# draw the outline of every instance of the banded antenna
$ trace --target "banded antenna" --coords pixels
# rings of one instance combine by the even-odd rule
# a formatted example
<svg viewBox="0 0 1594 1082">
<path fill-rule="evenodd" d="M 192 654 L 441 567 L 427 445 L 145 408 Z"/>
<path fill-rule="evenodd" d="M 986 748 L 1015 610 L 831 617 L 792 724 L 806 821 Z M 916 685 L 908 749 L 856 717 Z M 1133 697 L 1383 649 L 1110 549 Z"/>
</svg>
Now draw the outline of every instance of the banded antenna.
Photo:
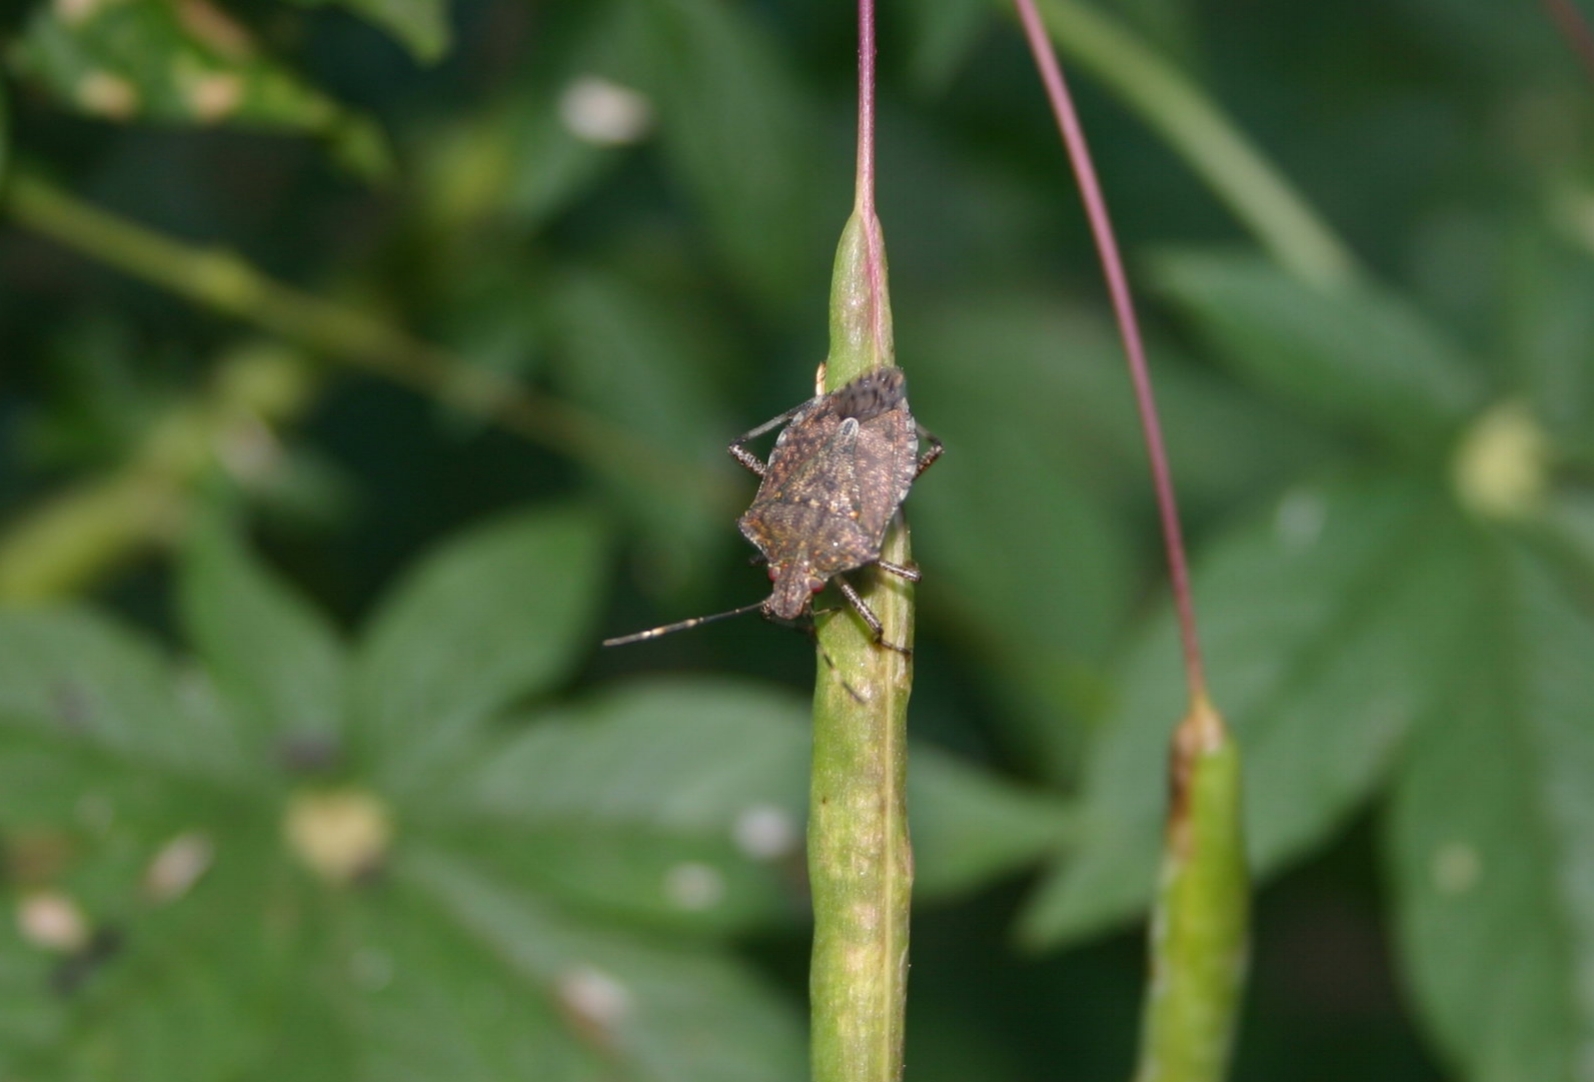
<svg viewBox="0 0 1594 1082">
<path fill-rule="evenodd" d="M 703 624 L 762 610 L 766 602 L 760 601 L 725 612 L 692 618 L 678 622 L 661 626 L 624 636 L 604 640 L 602 645 L 608 647 L 625 645 L 649 640 L 679 631 L 688 630 Z"/>
</svg>

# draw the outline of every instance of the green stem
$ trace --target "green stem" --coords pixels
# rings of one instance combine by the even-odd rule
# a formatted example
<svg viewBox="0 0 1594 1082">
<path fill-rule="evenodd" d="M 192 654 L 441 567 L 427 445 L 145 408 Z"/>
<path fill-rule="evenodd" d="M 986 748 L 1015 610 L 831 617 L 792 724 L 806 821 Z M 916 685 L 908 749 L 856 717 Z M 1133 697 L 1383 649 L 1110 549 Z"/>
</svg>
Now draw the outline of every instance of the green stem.
<svg viewBox="0 0 1594 1082">
<path fill-rule="evenodd" d="M 902 1075 L 910 905 L 913 869 L 906 808 L 906 715 L 912 680 L 911 655 L 881 646 L 856 614 L 845 608 L 823 619 L 819 627 L 810 802 L 809 865 L 815 924 L 811 972 L 811 1053 L 813 1082 L 896 1082 Z M 830 349 L 825 368 L 824 391 L 835 390 L 868 371 L 894 364 L 884 240 L 874 206 L 874 0 L 860 0 L 858 164 L 855 205 L 838 246 L 830 304 Z M 861 596 L 881 621 L 884 641 L 910 648 L 914 639 L 912 585 L 874 569 L 858 576 Z M 912 565 L 907 527 L 900 517 L 887 530 L 881 557 L 903 566 Z"/>
<path fill-rule="evenodd" d="M 1145 1003 L 1141 1046 L 1135 1082 L 1220 1082 L 1225 1077 L 1237 1021 L 1247 959 L 1246 931 L 1249 907 L 1242 824 L 1240 757 L 1236 744 L 1210 703 L 1201 695 L 1176 731 L 1172 750 L 1170 807 L 1162 871 L 1152 920 L 1150 981 Z"/>
<path fill-rule="evenodd" d="M 689 494 L 717 500 L 729 497 L 726 486 L 579 408 L 533 392 L 500 374 L 466 362 L 379 319 L 279 283 L 231 252 L 187 245 L 82 202 L 38 176 L 18 172 L 3 187 L 4 206 L 17 222 L 62 244 L 207 307 L 222 311 L 330 358 L 373 372 L 486 418 L 530 440 L 606 472 L 641 476 Z"/>
<path fill-rule="evenodd" d="M 1201 89 L 1121 26 L 1081 0 L 1038 0 L 1048 32 L 1070 59 L 1105 83 L 1163 137 L 1283 266 L 1303 279 L 1327 288 L 1342 284 L 1359 273 L 1356 259 L 1335 234 Z"/>
<path fill-rule="evenodd" d="M 813 1082 L 893 1082 L 901 1077 L 910 901 L 913 869 L 906 810 L 906 715 L 912 680 L 911 658 L 875 643 L 869 631 L 849 609 L 824 617 L 819 632 L 819 657 L 815 701 L 809 836 L 809 863 L 815 927 L 811 975 Z M 855 213 L 846 226 L 838 253 L 831 308 L 832 336 L 825 389 L 832 390 L 865 371 L 893 363 L 879 221 Z M 913 639 L 913 590 L 909 583 L 885 574 L 867 572 L 859 576 L 860 594 L 882 622 L 885 640 L 910 647 Z M 881 555 L 894 563 L 911 564 L 908 530 L 899 520 L 888 532 Z"/>
</svg>

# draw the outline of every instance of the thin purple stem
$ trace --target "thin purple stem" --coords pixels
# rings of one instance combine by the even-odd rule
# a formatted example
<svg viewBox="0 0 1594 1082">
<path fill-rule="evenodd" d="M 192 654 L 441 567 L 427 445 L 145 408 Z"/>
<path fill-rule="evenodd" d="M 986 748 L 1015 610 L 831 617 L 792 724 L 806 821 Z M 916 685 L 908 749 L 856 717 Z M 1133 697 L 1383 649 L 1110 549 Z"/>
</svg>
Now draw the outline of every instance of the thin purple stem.
<svg viewBox="0 0 1594 1082">
<path fill-rule="evenodd" d="M 1590 78 L 1594 80 L 1594 32 L 1588 20 L 1573 0 L 1542 0 L 1549 16 L 1589 74 Z"/>
<path fill-rule="evenodd" d="M 1206 683 L 1178 511 L 1149 373 L 1131 295 L 1108 212 L 1087 145 L 1052 45 L 1033 0 L 1014 0 L 1075 173 L 1121 333 L 1148 452 L 1182 640 L 1186 677 L 1193 698 L 1205 698 Z"/>
<path fill-rule="evenodd" d="M 886 321 L 884 245 L 875 205 L 875 131 L 876 63 L 875 0 L 859 0 L 859 67 L 857 164 L 854 213 L 862 220 L 866 246 L 866 269 L 871 310 L 870 321 L 875 363 L 886 363 L 890 347 Z"/>
<path fill-rule="evenodd" d="M 876 214 L 874 192 L 875 168 L 874 148 L 875 74 L 876 49 L 874 0 L 859 0 L 859 70 L 857 166 L 855 208 L 857 212 L 872 217 Z"/>
</svg>

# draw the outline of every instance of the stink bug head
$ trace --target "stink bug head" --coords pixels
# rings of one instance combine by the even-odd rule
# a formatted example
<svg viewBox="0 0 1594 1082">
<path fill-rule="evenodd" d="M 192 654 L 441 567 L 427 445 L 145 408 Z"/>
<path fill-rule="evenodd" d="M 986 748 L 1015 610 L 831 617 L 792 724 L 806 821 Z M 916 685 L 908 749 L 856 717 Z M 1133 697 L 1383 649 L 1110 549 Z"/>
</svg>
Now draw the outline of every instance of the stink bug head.
<svg viewBox="0 0 1594 1082">
<path fill-rule="evenodd" d="M 770 564 L 770 577 L 774 584 L 771 594 L 764 604 L 766 613 L 771 616 L 786 621 L 795 621 L 806 611 L 813 596 L 825 587 L 825 579 L 815 574 L 806 562 L 799 561 L 780 565 Z"/>
</svg>

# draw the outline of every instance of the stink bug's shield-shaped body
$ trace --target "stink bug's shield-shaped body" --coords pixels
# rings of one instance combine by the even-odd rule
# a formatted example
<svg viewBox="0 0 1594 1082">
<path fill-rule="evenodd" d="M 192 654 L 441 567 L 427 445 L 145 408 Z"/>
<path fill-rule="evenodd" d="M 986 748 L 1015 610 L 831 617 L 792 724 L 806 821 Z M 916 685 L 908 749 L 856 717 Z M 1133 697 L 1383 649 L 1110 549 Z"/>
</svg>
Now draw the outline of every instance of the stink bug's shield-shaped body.
<svg viewBox="0 0 1594 1082">
<path fill-rule="evenodd" d="M 943 451 L 940 441 L 922 429 L 909 412 L 902 370 L 892 367 L 873 370 L 830 394 L 820 394 L 738 438 L 727 450 L 763 480 L 752 504 L 737 522 L 741 531 L 766 559 L 774 589 L 765 601 L 720 614 L 693 619 L 610 640 L 604 645 L 623 645 L 758 609 L 774 619 L 793 621 L 808 613 L 812 597 L 833 579 L 880 644 L 906 653 L 905 648 L 884 641 L 881 622 L 843 576 L 848 571 L 873 564 L 902 578 L 917 582 L 919 571 L 880 559 L 885 532 L 914 481 Z M 767 464 L 745 448 L 746 443 L 784 424 Z M 921 457 L 917 449 L 921 436 L 931 445 Z"/>
<path fill-rule="evenodd" d="M 770 615 L 787 620 L 799 618 L 812 598 L 835 575 L 879 561 L 884 532 L 919 471 L 917 428 L 906 401 L 905 382 L 900 368 L 883 368 L 867 374 L 832 393 L 816 397 L 798 409 L 776 441 L 756 497 L 738 524 L 742 533 L 766 557 L 774 589 L 765 606 Z"/>
</svg>

